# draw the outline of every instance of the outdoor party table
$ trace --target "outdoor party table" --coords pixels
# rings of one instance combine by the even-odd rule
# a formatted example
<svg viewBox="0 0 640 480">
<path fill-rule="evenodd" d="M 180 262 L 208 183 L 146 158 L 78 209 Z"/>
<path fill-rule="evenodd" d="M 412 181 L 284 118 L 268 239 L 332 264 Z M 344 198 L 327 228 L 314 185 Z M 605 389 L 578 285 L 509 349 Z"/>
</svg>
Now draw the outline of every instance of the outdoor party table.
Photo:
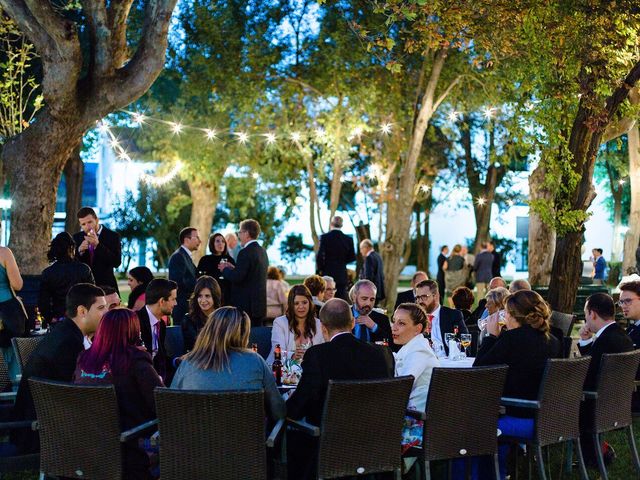
<svg viewBox="0 0 640 480">
<path fill-rule="evenodd" d="M 472 368 L 475 358 L 473 357 L 467 357 L 460 360 L 452 360 L 447 358 L 443 358 L 439 359 L 441 368 Z"/>
</svg>

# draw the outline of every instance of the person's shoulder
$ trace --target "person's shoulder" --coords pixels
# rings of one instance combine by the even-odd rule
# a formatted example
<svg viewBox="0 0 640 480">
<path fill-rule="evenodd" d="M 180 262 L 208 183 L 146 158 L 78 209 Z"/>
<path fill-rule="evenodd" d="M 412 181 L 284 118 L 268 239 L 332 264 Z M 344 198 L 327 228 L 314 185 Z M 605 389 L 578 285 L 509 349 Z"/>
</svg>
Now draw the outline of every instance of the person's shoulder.
<svg viewBox="0 0 640 480">
<path fill-rule="evenodd" d="M 462 318 L 463 318 L 462 312 L 458 310 L 442 305 L 440 308 L 440 312 L 441 316 L 457 317 Z"/>
<path fill-rule="evenodd" d="M 375 322 L 375 320 L 384 321 L 384 320 L 389 321 L 389 317 L 385 314 L 379 312 L 375 310 L 371 310 L 370 316 Z"/>
</svg>

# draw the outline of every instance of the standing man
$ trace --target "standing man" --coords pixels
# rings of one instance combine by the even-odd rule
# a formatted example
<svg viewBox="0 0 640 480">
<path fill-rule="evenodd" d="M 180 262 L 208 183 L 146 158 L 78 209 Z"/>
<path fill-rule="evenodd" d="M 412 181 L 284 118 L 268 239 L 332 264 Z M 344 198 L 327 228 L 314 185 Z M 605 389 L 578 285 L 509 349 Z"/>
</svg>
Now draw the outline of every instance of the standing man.
<svg viewBox="0 0 640 480">
<path fill-rule="evenodd" d="M 411 284 L 411 289 L 405 291 L 398 294 L 394 308 L 394 310 L 402 303 L 416 303 L 415 292 L 415 286 L 425 280 L 428 280 L 428 276 L 426 272 L 422 271 L 416 271 L 412 277 Z"/>
<path fill-rule="evenodd" d="M 427 312 L 427 316 L 430 324 L 430 335 L 436 352 L 442 351 L 438 344 L 442 346 L 446 354 L 449 354 L 448 346 L 445 340 L 445 333 L 453 333 L 457 327 L 459 333 L 469 333 L 463 318 L 462 312 L 440 305 L 439 298 L 438 283 L 432 280 L 425 280 L 416 285 L 416 303 L 422 307 Z"/>
<path fill-rule="evenodd" d="M 360 252 L 364 259 L 364 263 L 360 275 L 360 279 L 367 279 L 374 283 L 377 289 L 376 298 L 376 303 L 380 302 L 386 298 L 384 287 L 384 281 L 383 262 L 381 257 L 374 249 L 373 242 L 369 239 L 365 239 L 361 241 L 359 246 Z"/>
<path fill-rule="evenodd" d="M 348 281 L 346 265 L 356 260 L 354 245 L 352 237 L 344 234 L 341 230 L 343 223 L 343 218 L 335 215 L 331 222 L 331 229 L 328 233 L 321 235 L 319 247 L 316 260 L 317 266 L 317 273 L 322 276 L 327 275 L 334 277 L 336 285 L 336 292 L 335 297 L 347 300 L 347 287 Z"/>
<path fill-rule="evenodd" d="M 115 288 L 119 293 L 117 282 L 113 270 L 121 265 L 121 242 L 119 234 L 107 228 L 100 223 L 94 210 L 89 207 L 82 207 L 77 214 L 81 231 L 75 234 L 73 238 L 76 245 L 76 254 L 79 260 L 91 268 L 96 285 L 106 285 Z"/>
<path fill-rule="evenodd" d="M 238 238 L 235 233 L 228 233 L 225 238 L 227 245 L 227 250 L 229 254 L 235 261 L 241 248 L 238 241 Z"/>
<path fill-rule="evenodd" d="M 599 285 L 604 285 L 605 280 L 606 262 L 603 256 L 602 257 L 603 251 L 601 248 L 596 248 L 592 250 L 594 271 L 593 269 L 593 283 Z"/>
<path fill-rule="evenodd" d="M 248 219 L 240 223 L 238 234 L 242 247 L 238 255 L 235 266 L 227 262 L 220 262 L 218 268 L 232 284 L 230 304 L 247 313 L 250 317 L 252 326 L 262 326 L 267 313 L 267 294 L 266 290 L 267 272 L 269 261 L 266 251 L 257 241 L 260 231 L 260 225 L 256 220 Z"/>
<path fill-rule="evenodd" d="M 492 269 L 492 277 L 501 277 L 501 254 L 495 250 L 495 244 L 491 241 L 487 243 L 487 247 L 493 256 Z"/>
<path fill-rule="evenodd" d="M 441 304 L 443 300 L 442 294 L 443 295 L 445 291 L 445 279 L 444 264 L 447 260 L 447 256 L 449 252 L 449 249 L 447 245 L 443 245 L 440 250 L 440 253 L 437 258 L 437 275 L 436 279 L 438 284 L 440 295 L 439 300 Z"/>
<path fill-rule="evenodd" d="M 385 315 L 377 312 L 373 310 L 376 300 L 376 286 L 369 280 L 359 280 L 352 288 L 349 294 L 352 304 L 352 313 L 355 320 L 355 325 L 353 331 L 353 335 L 360 340 L 367 342 L 376 342 L 387 341 L 392 348 L 392 338 L 389 318 Z"/>
<path fill-rule="evenodd" d="M 494 276 L 493 273 L 493 255 L 490 250 L 487 242 L 483 242 L 481 245 L 481 251 L 476 255 L 474 263 L 474 268 L 476 280 L 477 296 L 478 299 L 483 299 L 486 295 L 488 284 Z"/>
<path fill-rule="evenodd" d="M 174 325 L 180 325 L 185 315 L 188 311 L 188 301 L 194 289 L 197 275 L 196 268 L 191 255 L 198 249 L 201 243 L 197 229 L 190 227 L 186 227 L 181 230 L 179 236 L 180 247 L 172 254 L 169 260 L 168 268 L 169 272 L 168 277 L 177 284 L 177 304 L 173 311 L 172 317 Z"/>
</svg>

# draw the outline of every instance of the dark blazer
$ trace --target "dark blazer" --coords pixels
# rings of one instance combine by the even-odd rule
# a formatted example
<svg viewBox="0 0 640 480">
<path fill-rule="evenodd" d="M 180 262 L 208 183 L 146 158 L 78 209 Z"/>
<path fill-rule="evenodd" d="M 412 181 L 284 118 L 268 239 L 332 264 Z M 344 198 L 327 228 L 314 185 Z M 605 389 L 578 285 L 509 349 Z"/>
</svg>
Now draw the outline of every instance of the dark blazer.
<svg viewBox="0 0 640 480">
<path fill-rule="evenodd" d="M 401 303 L 415 303 L 416 301 L 415 297 L 414 290 L 412 287 L 411 289 L 398 293 L 394 307 L 394 311 Z"/>
<path fill-rule="evenodd" d="M 177 302 L 172 314 L 174 324 L 179 324 L 184 316 L 188 311 L 188 305 L 189 299 L 194 289 L 196 281 L 196 267 L 191 257 L 184 248 L 180 247 L 171 255 L 168 264 L 168 279 L 176 282 L 178 286 L 177 293 Z"/>
<path fill-rule="evenodd" d="M 297 388 L 293 394 L 287 402 L 287 412 L 289 417 L 296 419 L 306 417 L 311 424 L 320 425 L 321 417 L 329 380 L 359 380 L 389 378 L 394 377 L 394 366 L 390 356 L 384 353 L 384 347 L 369 344 L 358 340 L 351 334 L 345 333 L 339 335 L 329 342 L 313 346 L 306 352 L 303 361 L 303 373 Z"/>
<path fill-rule="evenodd" d="M 159 319 L 159 333 L 158 350 L 153 360 L 153 364 L 156 371 L 167 383 L 167 386 L 170 383 L 167 378 L 167 374 L 170 360 L 168 359 L 165 346 L 166 330 L 165 322 L 161 319 Z M 140 324 L 141 338 L 148 353 L 152 356 L 152 337 L 150 319 L 146 306 L 137 311 Z"/>
<path fill-rule="evenodd" d="M 440 253 L 437 258 L 437 282 L 440 286 L 441 283 L 444 287 L 445 275 L 443 267 L 445 262 L 446 262 L 447 258 L 444 254 Z"/>
<path fill-rule="evenodd" d="M 318 275 L 327 275 L 333 277 L 337 285 L 342 285 L 346 286 L 348 279 L 346 269 L 346 265 L 356 260 L 356 256 L 354 246 L 353 239 L 350 235 L 346 235 L 338 229 L 334 229 L 327 233 L 322 235 L 321 234 L 319 247 L 316 258 L 317 268 Z"/>
<path fill-rule="evenodd" d="M 204 325 L 204 323 L 200 323 L 196 318 L 192 318 L 188 312 L 184 317 L 181 324 L 181 328 L 183 337 L 184 345 L 184 351 L 187 352 L 192 350 L 194 346 L 197 336 Z"/>
<path fill-rule="evenodd" d="M 57 319 L 65 316 L 65 310 L 66 296 L 70 288 L 79 283 L 94 283 L 94 278 L 89 266 L 74 259 L 70 260 L 56 261 L 52 264 L 44 269 L 42 273 L 38 301 L 38 305 L 40 312 L 48 324 L 53 318 Z"/>
<path fill-rule="evenodd" d="M 497 277 L 501 276 L 501 253 L 498 253 L 500 252 L 494 250 L 492 253 L 493 254 L 492 271 L 492 275 L 493 277 Z"/>
<path fill-rule="evenodd" d="M 79 260 L 90 267 L 97 287 L 102 285 L 114 287 L 119 293 L 118 285 L 113 270 L 121 265 L 121 242 L 120 235 L 102 225 L 99 237 L 99 243 L 94 252 L 92 262 L 90 252 L 86 249 L 81 255 L 78 251 L 78 248 L 84 240 L 85 236 L 83 231 L 77 232 L 73 237 L 76 244 L 76 255 Z"/>
<path fill-rule="evenodd" d="M 66 318 L 61 321 L 57 322 L 39 343 L 23 370 L 14 408 L 14 420 L 36 420 L 36 415 L 33 400 L 27 379 L 36 377 L 48 380 L 70 382 L 73 376 L 78 355 L 84 350 L 84 335 L 71 319 Z M 12 440 L 23 453 L 39 451 L 39 444 L 37 432 L 27 431 L 21 431 L 12 436 Z"/>
<path fill-rule="evenodd" d="M 458 333 L 468 333 L 468 329 L 464 321 L 462 313 L 458 310 L 452 309 L 441 305 L 439 315 L 439 323 L 441 335 L 441 341 L 445 348 L 447 355 L 449 354 L 448 346 L 445 341 L 445 333 L 454 333 L 454 327 L 458 327 Z"/>
<path fill-rule="evenodd" d="M 483 366 L 505 364 L 509 366 L 504 391 L 504 396 L 533 400 L 537 398 L 542 377 L 548 359 L 557 357 L 560 347 L 558 340 L 552 334 L 548 338 L 545 334 L 527 325 L 502 332 L 499 337 L 489 336 L 484 339 L 481 346 L 478 350 L 474 366 Z M 509 408 L 507 414 L 522 417 L 532 417 L 532 412 L 525 409 L 517 409 Z"/>
<path fill-rule="evenodd" d="M 267 295 L 266 291 L 267 271 L 269 262 L 267 254 L 264 248 L 255 241 L 241 249 L 238 255 L 234 269 L 229 268 L 223 269 L 223 274 L 231 283 L 231 305 L 241 309 L 249 315 L 253 325 L 261 326 L 267 311 Z"/>
<path fill-rule="evenodd" d="M 218 266 L 222 258 L 226 258 L 228 262 L 234 265 L 237 263 L 230 254 L 225 257 L 218 255 L 214 255 L 204 255 L 197 264 L 197 277 L 208 275 L 216 279 L 220 287 L 222 295 L 222 305 L 229 305 L 230 298 L 231 284 L 218 269 Z"/>
<path fill-rule="evenodd" d="M 640 348 L 640 326 L 636 326 L 634 323 L 631 324 L 626 330 L 627 335 L 631 338 L 635 349 Z M 633 394 L 633 400 L 632 409 L 634 413 L 640 412 L 640 392 L 636 391 Z M 636 375 L 636 380 L 640 380 L 640 367 Z M 633 319 L 632 322 L 635 322 Z"/>
<path fill-rule="evenodd" d="M 584 385 L 584 390 L 595 390 L 597 387 L 597 379 L 603 354 L 628 352 L 633 350 L 633 342 L 623 329 L 614 322 L 603 331 L 598 338 L 585 346 L 578 345 L 581 355 L 590 355 L 591 359 Z"/>
<path fill-rule="evenodd" d="M 371 251 L 371 253 L 365 258 L 362 269 L 360 273 L 360 278 L 372 281 L 375 285 L 377 290 L 376 295 L 376 302 L 383 300 L 386 296 L 384 286 L 384 281 L 383 262 L 381 257 L 376 251 Z"/>
</svg>

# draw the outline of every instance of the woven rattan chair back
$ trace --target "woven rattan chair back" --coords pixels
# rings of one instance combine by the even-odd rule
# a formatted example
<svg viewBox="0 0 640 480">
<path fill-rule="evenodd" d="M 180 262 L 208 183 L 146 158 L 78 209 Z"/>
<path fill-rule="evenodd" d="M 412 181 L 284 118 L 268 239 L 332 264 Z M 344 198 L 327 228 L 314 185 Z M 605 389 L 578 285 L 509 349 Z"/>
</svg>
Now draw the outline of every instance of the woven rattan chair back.
<svg viewBox="0 0 640 480">
<path fill-rule="evenodd" d="M 252 327 L 250 331 L 250 335 L 249 344 L 257 344 L 258 349 L 258 353 L 265 359 L 267 358 L 271 350 L 272 345 L 271 344 L 272 327 Z"/>
<path fill-rule="evenodd" d="M 632 399 L 632 394 L 635 388 L 634 380 L 640 363 L 640 349 L 629 352 L 603 355 L 598 379 L 597 398 L 595 402 L 595 407 L 593 412 L 595 416 L 594 423 L 595 431 L 599 433 L 627 426 L 632 423 L 631 403 Z"/>
<path fill-rule="evenodd" d="M 122 452 L 119 437 L 120 433 L 119 414 L 114 386 L 84 386 L 40 380 L 31 378 L 29 382 L 34 402 L 39 427 L 40 443 L 40 469 L 44 474 L 53 476 L 97 480 L 116 480 L 122 478 Z"/>
<path fill-rule="evenodd" d="M 506 378 L 508 367 L 504 366 L 495 367 L 467 368 L 454 369 L 434 368 L 432 376 L 426 406 L 426 419 L 424 423 L 423 457 L 428 461 L 442 459 L 465 458 L 473 456 L 494 455 L 497 451 L 497 424 L 500 408 L 500 401 Z M 452 409 L 455 405 L 474 406 L 465 408 Z"/>
<path fill-rule="evenodd" d="M 401 467 L 401 447 L 402 429 L 406 410 L 413 382 L 413 376 L 367 381 L 330 381 L 323 413 L 319 446 L 318 478 L 332 478 L 381 472 L 398 471 Z"/>
<path fill-rule="evenodd" d="M 157 388 L 155 394 L 160 440 L 160 470 L 162 480 L 206 479 L 237 480 L 263 479 L 267 477 L 264 395 L 262 391 L 241 391 L 217 392 L 176 390 Z"/>
<path fill-rule="evenodd" d="M 571 336 L 571 331 L 576 319 L 575 315 L 556 311 L 552 311 L 552 313 L 550 321 L 551 325 L 562 330 L 564 336 Z"/>
<path fill-rule="evenodd" d="M 541 406 L 537 413 L 534 436 L 537 444 L 544 446 L 580 437 L 579 420 L 580 404 L 583 396 L 582 389 L 589 365 L 590 357 L 572 359 L 556 359 L 548 360 L 540 387 L 539 399 Z"/>
<path fill-rule="evenodd" d="M 11 382 L 9 374 L 8 367 L 3 355 L 0 355 L 0 392 L 5 391 Z"/>
<path fill-rule="evenodd" d="M 43 339 L 45 335 L 38 335 L 40 336 L 28 337 L 16 337 L 12 338 L 12 345 L 16 356 L 20 366 L 20 372 L 22 373 L 32 354 Z"/>
</svg>

